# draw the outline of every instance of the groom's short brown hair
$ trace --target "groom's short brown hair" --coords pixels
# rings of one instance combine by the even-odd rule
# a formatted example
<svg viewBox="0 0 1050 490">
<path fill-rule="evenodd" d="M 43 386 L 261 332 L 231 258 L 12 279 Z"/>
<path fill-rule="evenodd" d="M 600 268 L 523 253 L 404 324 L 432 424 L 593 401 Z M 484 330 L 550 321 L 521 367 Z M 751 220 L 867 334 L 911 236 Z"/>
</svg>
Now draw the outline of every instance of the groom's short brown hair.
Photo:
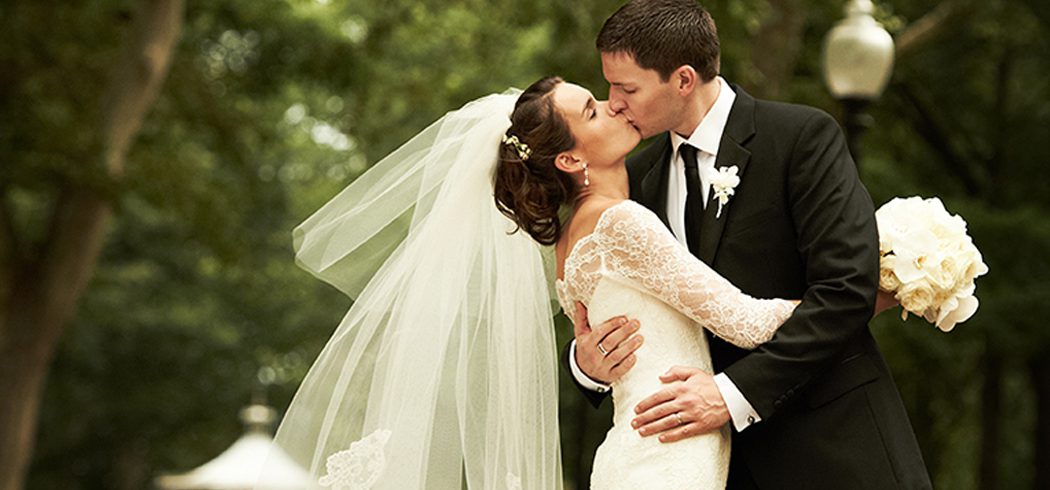
<svg viewBox="0 0 1050 490">
<path fill-rule="evenodd" d="M 688 64 L 697 71 L 706 83 L 719 74 L 720 62 L 720 49 L 716 26 L 710 14 L 694 0 L 633 0 L 624 5 L 605 21 L 596 41 L 597 49 L 603 53 L 623 53 L 631 55 L 640 67 L 657 71 L 665 82 L 678 67 Z"/>
</svg>

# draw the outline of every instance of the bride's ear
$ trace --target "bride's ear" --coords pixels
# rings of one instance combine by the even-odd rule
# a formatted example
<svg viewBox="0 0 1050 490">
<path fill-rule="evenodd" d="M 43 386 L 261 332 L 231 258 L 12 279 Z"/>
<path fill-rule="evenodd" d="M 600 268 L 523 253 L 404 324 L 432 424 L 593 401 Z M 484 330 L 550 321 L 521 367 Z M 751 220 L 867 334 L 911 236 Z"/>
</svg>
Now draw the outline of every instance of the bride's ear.
<svg viewBox="0 0 1050 490">
<path fill-rule="evenodd" d="M 554 162 L 557 169 L 564 172 L 571 174 L 582 171 L 583 169 L 583 162 L 579 159 L 567 152 L 562 152 L 556 156 Z"/>
</svg>

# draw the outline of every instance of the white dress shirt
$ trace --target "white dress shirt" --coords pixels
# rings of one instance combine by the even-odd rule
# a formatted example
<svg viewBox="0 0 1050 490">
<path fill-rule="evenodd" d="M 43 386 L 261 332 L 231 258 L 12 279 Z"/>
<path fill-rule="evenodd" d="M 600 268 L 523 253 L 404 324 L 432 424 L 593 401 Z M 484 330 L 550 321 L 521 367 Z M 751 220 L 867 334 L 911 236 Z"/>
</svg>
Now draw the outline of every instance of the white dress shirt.
<svg viewBox="0 0 1050 490">
<path fill-rule="evenodd" d="M 667 195 L 667 217 L 673 234 L 682 244 L 687 246 L 685 227 L 685 209 L 687 190 L 684 161 L 677 149 L 683 144 L 688 144 L 698 149 L 697 160 L 701 183 L 702 201 L 705 208 L 709 197 L 709 185 L 706 169 L 714 168 L 721 140 L 736 94 L 722 77 L 717 77 L 720 90 L 715 102 L 688 139 L 671 131 L 672 156 Z M 714 375 L 714 381 L 725 401 L 736 430 L 741 431 L 762 419 L 725 373 Z M 598 392 L 607 392 L 611 387 L 591 379 L 578 367 L 575 354 L 575 340 L 572 340 L 569 353 L 570 369 L 575 379 L 585 388 Z"/>
</svg>

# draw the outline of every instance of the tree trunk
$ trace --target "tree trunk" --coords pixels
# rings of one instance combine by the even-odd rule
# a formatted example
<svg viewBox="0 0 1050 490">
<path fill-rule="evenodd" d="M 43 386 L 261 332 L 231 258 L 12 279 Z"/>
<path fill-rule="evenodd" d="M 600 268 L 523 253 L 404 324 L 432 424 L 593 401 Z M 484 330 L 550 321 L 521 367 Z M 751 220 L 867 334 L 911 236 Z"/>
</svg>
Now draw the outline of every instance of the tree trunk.
<svg viewBox="0 0 1050 490">
<path fill-rule="evenodd" d="M 1030 368 L 1036 400 L 1036 417 L 1034 435 L 1034 462 L 1035 472 L 1032 489 L 1045 489 L 1050 488 L 1050 363 L 1045 362 L 1049 353 L 1039 356 L 1034 356 L 1030 362 Z"/>
<path fill-rule="evenodd" d="M 1002 360 L 998 353 L 989 345 L 985 358 L 985 377 L 982 393 L 980 463 L 978 481 L 980 490 L 995 490 L 998 486 L 999 450 L 1001 410 L 1001 398 Z"/>
<path fill-rule="evenodd" d="M 22 487 L 25 472 L 28 466 L 33 446 L 38 409 L 47 365 L 50 360 L 49 351 L 42 349 L 45 336 L 54 336 L 53 332 L 48 335 L 40 329 L 34 329 L 29 317 L 41 309 L 41 305 L 26 297 L 26 289 L 14 288 L 6 300 L 8 313 L 2 320 L 3 334 L 0 352 L 0 488 L 7 490 L 16 490 Z M 19 281 L 10 281 L 13 285 Z"/>
<path fill-rule="evenodd" d="M 4 261 L 4 280 L 8 282 L 0 311 L 0 464 L 0 490 L 18 490 L 23 488 L 35 442 L 39 404 L 50 364 L 65 325 L 75 313 L 76 306 L 93 274 L 104 243 L 112 213 L 112 196 L 102 196 L 93 188 L 71 184 L 60 193 L 50 221 L 50 229 L 38 261 L 32 263 Z M 116 182 L 123 174 L 126 154 L 161 86 L 182 24 L 183 0 L 150 0 L 142 3 L 135 17 L 128 45 L 115 66 L 101 104 L 101 121 L 98 139 L 101 155 L 87 155 L 86 164 L 103 161 L 108 178 Z M 5 225 L 9 244 L 14 237 L 10 228 Z"/>
<path fill-rule="evenodd" d="M 802 45 L 806 16 L 806 7 L 801 0 L 769 0 L 769 6 L 771 10 L 756 33 L 751 44 L 751 60 L 761 76 L 761 80 L 756 80 L 754 85 L 755 95 L 763 98 L 780 99 L 782 88 L 792 78 Z"/>
</svg>

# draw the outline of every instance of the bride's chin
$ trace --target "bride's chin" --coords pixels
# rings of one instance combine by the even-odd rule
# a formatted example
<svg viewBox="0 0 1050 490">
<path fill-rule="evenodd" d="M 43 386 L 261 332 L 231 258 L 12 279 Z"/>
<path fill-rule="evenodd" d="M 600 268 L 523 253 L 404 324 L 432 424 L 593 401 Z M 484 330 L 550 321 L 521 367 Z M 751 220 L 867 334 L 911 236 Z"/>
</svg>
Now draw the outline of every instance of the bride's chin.
<svg viewBox="0 0 1050 490">
<path fill-rule="evenodd" d="M 632 138 L 629 140 L 633 143 L 626 149 L 628 155 L 634 148 L 638 146 L 642 140 L 640 133 L 632 132 Z"/>
</svg>

